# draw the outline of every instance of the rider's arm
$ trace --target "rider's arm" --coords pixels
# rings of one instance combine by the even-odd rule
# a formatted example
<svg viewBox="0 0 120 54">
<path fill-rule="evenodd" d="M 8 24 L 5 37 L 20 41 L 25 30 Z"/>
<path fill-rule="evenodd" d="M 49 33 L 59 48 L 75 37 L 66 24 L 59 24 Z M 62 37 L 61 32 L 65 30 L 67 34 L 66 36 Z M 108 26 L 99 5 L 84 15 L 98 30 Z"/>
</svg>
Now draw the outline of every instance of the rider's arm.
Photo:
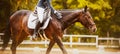
<svg viewBox="0 0 120 54">
<path fill-rule="evenodd" d="M 59 19 L 63 17 L 62 16 L 61 13 L 60 13 L 53 9 L 53 8 L 50 3 L 51 0 L 47 0 L 48 6 L 51 8 L 51 12 L 55 14 L 56 14 Z"/>
<path fill-rule="evenodd" d="M 50 8 L 52 12 L 53 14 L 55 10 L 53 8 L 50 3 L 51 1 L 52 0 L 47 0 L 48 5 Z"/>
</svg>

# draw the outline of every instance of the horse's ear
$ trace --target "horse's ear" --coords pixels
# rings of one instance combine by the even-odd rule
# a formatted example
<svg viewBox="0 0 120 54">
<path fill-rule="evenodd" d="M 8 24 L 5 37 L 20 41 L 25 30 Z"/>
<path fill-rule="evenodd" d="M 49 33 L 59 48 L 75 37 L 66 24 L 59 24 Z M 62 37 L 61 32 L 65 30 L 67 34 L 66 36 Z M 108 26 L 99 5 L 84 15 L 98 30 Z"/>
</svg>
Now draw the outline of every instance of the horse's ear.
<svg viewBox="0 0 120 54">
<path fill-rule="evenodd" d="M 86 6 L 85 5 L 84 11 L 87 12 L 88 7 Z"/>
</svg>

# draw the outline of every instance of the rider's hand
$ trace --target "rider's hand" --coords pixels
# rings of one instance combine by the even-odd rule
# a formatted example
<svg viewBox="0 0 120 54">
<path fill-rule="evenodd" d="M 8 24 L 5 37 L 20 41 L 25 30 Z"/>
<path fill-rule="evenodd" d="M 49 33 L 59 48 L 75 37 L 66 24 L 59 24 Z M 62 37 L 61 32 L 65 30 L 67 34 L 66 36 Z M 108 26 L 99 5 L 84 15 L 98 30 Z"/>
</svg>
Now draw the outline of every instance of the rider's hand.
<svg viewBox="0 0 120 54">
<path fill-rule="evenodd" d="M 57 16 L 60 20 L 62 18 L 62 14 L 56 11 L 53 12 L 57 15 Z"/>
</svg>

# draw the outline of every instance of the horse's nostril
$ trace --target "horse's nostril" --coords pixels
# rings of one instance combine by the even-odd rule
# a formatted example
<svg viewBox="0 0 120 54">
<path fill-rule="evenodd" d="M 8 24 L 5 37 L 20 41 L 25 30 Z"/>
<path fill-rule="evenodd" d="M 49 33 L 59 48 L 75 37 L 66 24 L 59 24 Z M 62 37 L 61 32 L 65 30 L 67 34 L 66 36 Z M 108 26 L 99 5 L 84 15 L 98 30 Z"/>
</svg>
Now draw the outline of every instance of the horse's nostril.
<svg viewBox="0 0 120 54">
<path fill-rule="evenodd" d="M 96 32 L 97 30 L 97 28 L 94 28 L 93 32 Z"/>
</svg>

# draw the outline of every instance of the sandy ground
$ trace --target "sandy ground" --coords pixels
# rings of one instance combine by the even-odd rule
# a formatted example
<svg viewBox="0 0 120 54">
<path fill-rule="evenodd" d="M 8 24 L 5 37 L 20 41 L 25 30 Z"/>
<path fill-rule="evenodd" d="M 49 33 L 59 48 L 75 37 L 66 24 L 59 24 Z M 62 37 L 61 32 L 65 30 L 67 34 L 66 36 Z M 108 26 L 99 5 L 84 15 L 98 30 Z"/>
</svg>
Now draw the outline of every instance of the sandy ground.
<svg viewBox="0 0 120 54">
<path fill-rule="evenodd" d="M 87 48 L 84 48 L 84 49 L 74 49 L 73 47 L 72 49 L 67 49 L 68 54 L 120 54 L 120 50 L 119 49 L 118 50 L 114 50 L 114 49 L 112 50 L 110 49 L 109 51 L 108 49 L 102 50 L 101 49 L 96 50 L 96 49 L 87 49 Z M 17 54 L 45 54 L 46 51 L 46 48 L 38 48 L 36 47 L 36 48 L 19 48 L 17 49 Z M 50 52 L 50 54 L 62 54 L 62 51 L 59 48 L 54 48 L 54 49 L 52 49 L 52 51 Z M 0 54 L 12 54 L 11 51 L 8 49 L 5 51 L 3 53 L 0 51 Z M 114 50 L 114 51 L 113 51 Z"/>
</svg>

